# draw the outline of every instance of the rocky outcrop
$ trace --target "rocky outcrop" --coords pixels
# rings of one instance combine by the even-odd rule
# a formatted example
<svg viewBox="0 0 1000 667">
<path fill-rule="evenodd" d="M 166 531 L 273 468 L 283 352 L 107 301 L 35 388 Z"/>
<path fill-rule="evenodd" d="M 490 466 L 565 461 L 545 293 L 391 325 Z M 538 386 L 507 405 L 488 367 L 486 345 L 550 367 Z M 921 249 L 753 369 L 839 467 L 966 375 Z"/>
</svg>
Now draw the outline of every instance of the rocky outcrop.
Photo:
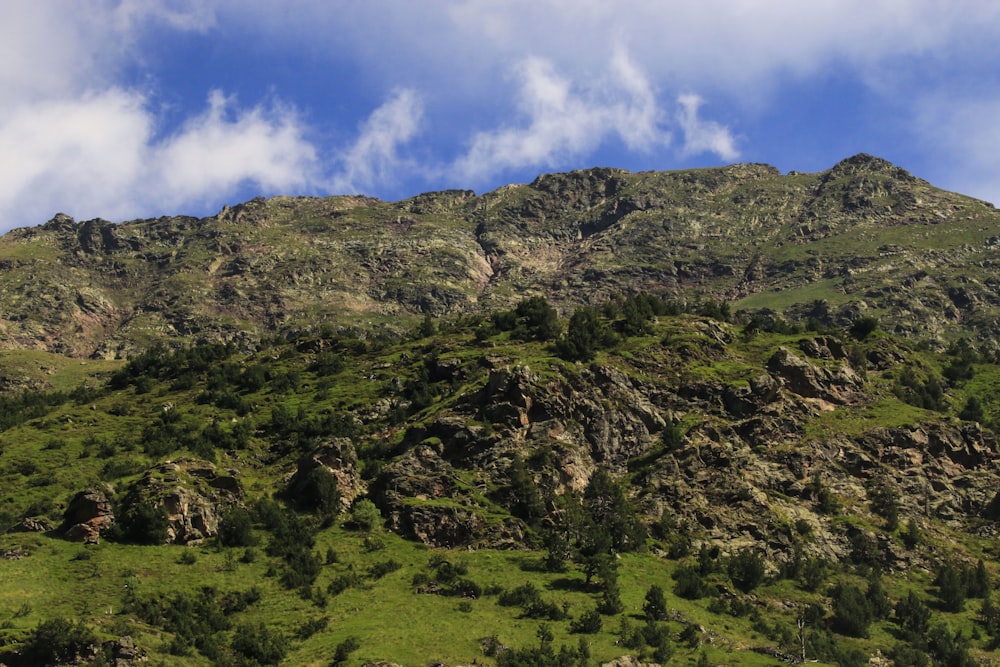
<svg viewBox="0 0 1000 667">
<path fill-rule="evenodd" d="M 20 522 L 9 528 L 7 532 L 48 532 L 54 530 L 54 526 L 49 520 L 44 517 L 25 517 Z"/>
<path fill-rule="evenodd" d="M 98 543 L 101 536 L 107 533 L 115 523 L 115 518 L 113 505 L 103 490 L 91 488 L 77 493 L 70 501 L 64 513 L 64 520 L 59 530 L 67 540 L 88 543 Z"/>
<path fill-rule="evenodd" d="M 328 442 L 318 446 L 298 461 L 296 472 L 289 481 L 286 490 L 286 495 L 294 499 L 299 494 L 301 488 L 317 470 L 334 478 L 341 505 L 345 509 L 350 507 L 354 499 L 365 492 L 365 485 L 361 479 L 356 452 L 353 444 L 348 438 L 334 438 Z"/>
<path fill-rule="evenodd" d="M 165 462 L 147 471 L 144 476 L 130 487 L 123 504 L 142 503 L 163 508 L 167 518 L 166 543 L 195 545 L 218 533 L 219 519 L 228 508 L 240 503 L 243 497 L 242 487 L 234 474 L 220 474 L 213 464 L 195 459 L 181 459 Z"/>
<path fill-rule="evenodd" d="M 785 347 L 780 347 L 767 362 L 767 369 L 781 381 L 783 386 L 793 393 L 804 398 L 819 399 L 833 403 L 842 404 L 851 402 L 857 392 L 863 389 L 864 381 L 847 363 L 841 363 L 834 369 L 819 367 L 797 356 Z M 822 354 L 817 345 L 818 357 Z"/>
</svg>

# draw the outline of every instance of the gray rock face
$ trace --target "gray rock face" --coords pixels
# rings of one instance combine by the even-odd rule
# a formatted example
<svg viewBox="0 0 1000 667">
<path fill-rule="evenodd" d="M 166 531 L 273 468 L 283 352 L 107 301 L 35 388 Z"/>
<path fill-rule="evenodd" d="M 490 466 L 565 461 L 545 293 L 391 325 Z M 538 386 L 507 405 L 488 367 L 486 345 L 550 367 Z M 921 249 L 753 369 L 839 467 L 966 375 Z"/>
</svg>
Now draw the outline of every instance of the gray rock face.
<svg viewBox="0 0 1000 667">
<path fill-rule="evenodd" d="M 167 516 L 167 543 L 195 545 L 217 534 L 219 520 L 226 509 L 240 503 L 243 497 L 242 487 L 236 478 L 231 475 L 219 473 L 213 464 L 195 459 L 180 459 L 162 463 L 146 472 L 144 476 L 131 487 L 125 501 L 149 503 L 163 508 Z"/>
<path fill-rule="evenodd" d="M 317 447 L 298 461 L 296 472 L 288 482 L 287 489 L 288 496 L 295 497 L 298 488 L 314 470 L 319 469 L 334 478 L 343 509 L 349 508 L 356 497 L 364 493 L 365 485 L 361 479 L 356 452 L 352 442 L 346 438 L 336 438 Z"/>
</svg>

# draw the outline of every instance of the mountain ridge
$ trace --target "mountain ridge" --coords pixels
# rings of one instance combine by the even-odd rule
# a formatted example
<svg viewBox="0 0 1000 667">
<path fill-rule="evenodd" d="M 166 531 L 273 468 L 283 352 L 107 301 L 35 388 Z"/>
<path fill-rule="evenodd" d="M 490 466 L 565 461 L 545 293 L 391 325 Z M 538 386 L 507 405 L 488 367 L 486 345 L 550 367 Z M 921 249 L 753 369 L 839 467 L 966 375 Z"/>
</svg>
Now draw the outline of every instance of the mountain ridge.
<svg viewBox="0 0 1000 667">
<path fill-rule="evenodd" d="M 252 341 L 286 330 L 322 322 L 341 327 L 360 320 L 391 322 L 397 317 L 468 313 L 483 307 L 508 307 L 523 295 L 544 294 L 561 312 L 620 293 L 648 291 L 675 298 L 727 301 L 735 306 L 793 314 L 825 298 L 831 321 L 845 322 L 861 311 L 880 313 L 906 334 L 909 318 L 923 319 L 931 336 L 945 340 L 967 325 L 981 338 L 999 333 L 993 319 L 1000 302 L 1000 286 L 986 279 L 969 281 L 990 268 L 1000 215 L 987 203 L 940 190 L 882 159 L 861 153 L 817 174 L 781 173 L 769 165 L 743 164 L 693 170 L 633 173 L 608 167 L 541 175 L 530 184 L 510 185 L 479 195 L 465 189 L 426 193 L 393 203 L 360 196 L 257 198 L 205 218 L 178 216 L 113 223 L 97 219 L 80 222 L 61 214 L 39 227 L 17 229 L 0 238 L 0 347 L 37 348 L 80 357 L 114 358 L 131 355 L 155 339 Z M 883 283 L 920 282 L 946 262 L 952 265 L 943 291 L 952 297 L 902 298 Z"/>
</svg>

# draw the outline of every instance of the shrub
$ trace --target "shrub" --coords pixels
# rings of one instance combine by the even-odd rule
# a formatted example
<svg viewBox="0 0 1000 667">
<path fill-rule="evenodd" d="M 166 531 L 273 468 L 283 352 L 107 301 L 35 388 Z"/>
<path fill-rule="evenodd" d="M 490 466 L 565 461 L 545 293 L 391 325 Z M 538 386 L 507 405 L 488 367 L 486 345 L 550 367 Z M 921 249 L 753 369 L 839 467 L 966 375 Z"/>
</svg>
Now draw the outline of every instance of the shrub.
<svg viewBox="0 0 1000 667">
<path fill-rule="evenodd" d="M 248 547 L 257 543 L 252 531 L 252 521 L 249 513 L 245 508 L 235 507 L 227 511 L 220 520 L 218 529 L 217 538 L 220 544 L 227 547 L 235 547 L 239 546 Z"/>
<path fill-rule="evenodd" d="M 659 585 L 653 584 L 647 591 L 643 607 L 643 611 L 647 619 L 655 621 L 666 620 L 667 614 L 667 605 L 663 589 Z"/>
<path fill-rule="evenodd" d="M 22 647 L 21 652 L 24 663 L 38 666 L 53 665 L 76 662 L 77 656 L 84 654 L 86 649 L 96 642 L 96 637 L 92 631 L 80 621 L 74 622 L 62 617 L 55 617 L 41 622 L 29 635 Z"/>
<path fill-rule="evenodd" d="M 868 637 L 870 624 L 873 620 L 870 605 L 864 593 L 854 585 L 847 583 L 841 583 L 833 590 L 832 597 L 833 614 L 831 622 L 834 631 L 848 636 L 864 638 Z"/>
<path fill-rule="evenodd" d="M 288 648 L 288 641 L 281 632 L 269 629 L 264 623 L 252 624 L 248 623 L 236 628 L 231 645 L 232 650 L 238 654 L 262 664 L 277 665 L 286 655 Z"/>
<path fill-rule="evenodd" d="M 763 559 L 753 550 L 746 548 L 740 550 L 737 554 L 730 558 L 727 569 L 730 578 L 735 586 L 744 593 L 748 593 L 762 583 L 765 573 L 765 565 Z"/>
<path fill-rule="evenodd" d="M 334 664 L 339 665 L 345 663 L 353 652 L 360 648 L 360 640 L 354 636 L 349 636 L 336 646 L 333 660 Z"/>
<path fill-rule="evenodd" d="M 598 609 L 594 608 L 582 614 L 581 616 L 570 623 L 570 632 L 582 634 L 595 634 L 601 631 L 602 625 L 601 615 Z"/>
<path fill-rule="evenodd" d="M 369 531 L 381 524 L 382 517 L 380 512 L 376 505 L 369 499 L 362 498 L 355 501 L 351 511 L 351 522 L 359 528 L 365 531 Z"/>
</svg>

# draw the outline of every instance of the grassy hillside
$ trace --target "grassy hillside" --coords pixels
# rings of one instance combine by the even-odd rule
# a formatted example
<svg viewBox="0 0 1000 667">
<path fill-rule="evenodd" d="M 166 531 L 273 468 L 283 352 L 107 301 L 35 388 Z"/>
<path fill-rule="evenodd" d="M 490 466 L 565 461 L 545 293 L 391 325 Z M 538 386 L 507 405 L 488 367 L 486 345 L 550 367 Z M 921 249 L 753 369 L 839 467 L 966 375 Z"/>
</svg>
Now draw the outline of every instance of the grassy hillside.
<svg viewBox="0 0 1000 667">
<path fill-rule="evenodd" d="M 2 367 L 28 391 L 4 397 L 0 438 L 0 518 L 5 528 L 35 517 L 41 530 L 0 535 L 0 661 L 10 665 L 80 661 L 108 665 L 126 635 L 156 664 L 495 664 L 597 664 L 625 654 L 668 664 L 777 664 L 781 656 L 801 656 L 800 620 L 808 659 L 824 664 L 863 665 L 878 651 L 902 664 L 989 664 L 1000 630 L 992 588 L 998 574 L 996 478 L 999 365 L 973 341 L 943 349 L 892 335 L 874 319 L 847 329 L 740 313 L 717 301 L 691 305 L 641 294 L 558 317 L 544 300 L 524 300 L 508 311 L 406 320 L 395 338 L 380 328 L 315 327 L 266 340 L 251 350 L 221 343 L 152 348 L 126 362 L 76 361 L 37 352 L 6 352 Z M 90 488 L 107 498 L 116 518 L 93 545 L 65 540 L 64 514 L 76 494 Z"/>
</svg>

